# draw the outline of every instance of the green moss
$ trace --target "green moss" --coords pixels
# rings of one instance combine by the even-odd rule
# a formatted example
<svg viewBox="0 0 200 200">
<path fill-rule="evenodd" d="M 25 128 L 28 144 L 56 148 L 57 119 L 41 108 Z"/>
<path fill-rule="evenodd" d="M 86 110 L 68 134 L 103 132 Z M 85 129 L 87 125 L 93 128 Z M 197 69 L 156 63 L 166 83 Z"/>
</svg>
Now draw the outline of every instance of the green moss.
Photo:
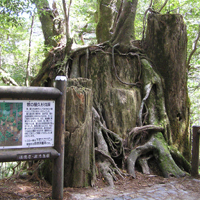
<svg viewBox="0 0 200 200">
<path fill-rule="evenodd" d="M 154 137 L 155 137 L 154 144 L 157 148 L 158 154 L 159 165 L 163 173 L 164 177 L 168 177 L 171 173 L 172 174 L 177 177 L 182 176 L 186 175 L 185 174 L 176 164 L 173 159 L 168 148 L 168 146 L 162 134 L 162 133 L 158 132 L 160 133 L 156 133 Z"/>
</svg>

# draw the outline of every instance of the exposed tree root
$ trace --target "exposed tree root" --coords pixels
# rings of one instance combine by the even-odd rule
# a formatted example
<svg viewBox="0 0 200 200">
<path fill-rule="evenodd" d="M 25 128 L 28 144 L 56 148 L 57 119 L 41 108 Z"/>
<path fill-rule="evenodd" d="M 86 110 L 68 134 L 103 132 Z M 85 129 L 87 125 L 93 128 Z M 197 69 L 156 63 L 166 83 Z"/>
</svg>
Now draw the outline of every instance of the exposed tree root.
<svg viewBox="0 0 200 200">
<path fill-rule="evenodd" d="M 179 177 L 185 176 L 185 173 L 177 166 L 172 157 L 170 153 L 166 142 L 162 134 L 163 133 L 157 132 L 156 134 L 152 135 L 151 139 L 148 142 L 141 146 L 137 147 L 131 151 L 130 155 L 128 157 L 127 161 L 128 169 L 128 173 L 134 177 L 135 179 L 135 165 L 138 158 L 142 155 L 144 155 L 151 151 L 153 152 L 153 154 L 158 161 L 159 163 L 159 165 L 164 177 L 174 176 Z"/>
<path fill-rule="evenodd" d="M 155 146 L 152 143 L 150 139 L 149 142 L 148 142 L 141 146 L 139 146 L 132 150 L 130 154 L 127 159 L 127 169 L 129 174 L 135 178 L 136 178 L 135 171 L 135 165 L 138 158 L 143 154 L 145 154 L 151 151 L 155 150 Z"/>
<path fill-rule="evenodd" d="M 124 173 L 120 172 L 120 170 L 117 166 L 115 162 L 112 158 L 112 157 L 107 154 L 103 151 L 99 150 L 96 148 L 95 147 L 95 152 L 96 154 L 100 154 L 104 156 L 106 160 L 107 160 L 113 165 L 115 173 L 116 171 L 118 175 L 122 178 L 124 178 L 124 175 L 123 177 Z"/>
<path fill-rule="evenodd" d="M 168 177 L 171 175 L 178 177 L 186 175 L 176 164 L 169 151 L 168 146 L 170 142 L 171 138 L 171 133 L 169 128 L 169 121 L 165 109 L 164 94 L 162 88 L 162 83 L 160 78 L 157 74 L 153 69 L 151 65 L 146 59 L 142 59 L 143 69 L 143 75 L 142 80 L 143 84 L 143 91 L 144 97 L 142 101 L 139 113 L 139 125 L 142 127 L 136 127 L 132 129 L 129 133 L 130 138 L 129 140 L 132 145 L 133 141 L 136 136 L 143 131 L 152 130 L 151 133 L 152 134 L 148 142 L 144 144 L 133 149 L 128 157 L 127 161 L 128 173 L 135 177 L 135 165 L 138 158 L 139 162 L 142 168 L 145 173 L 149 173 L 149 167 L 148 169 L 147 159 L 141 159 L 141 156 L 145 156 L 147 153 L 152 152 L 154 156 L 157 160 L 164 177 Z M 146 123 L 153 125 L 141 126 L 144 124 L 143 119 L 143 113 L 146 108 L 148 111 L 148 115 Z M 144 105 L 146 105 L 145 109 L 144 109 Z"/>
<path fill-rule="evenodd" d="M 128 143 L 129 148 L 133 148 L 133 142 L 136 136 L 142 132 L 152 131 L 161 132 L 159 131 L 163 132 L 164 130 L 164 128 L 159 126 L 153 125 L 145 125 L 147 126 L 135 127 L 128 133 L 128 139 L 127 137 Z"/>
<path fill-rule="evenodd" d="M 138 158 L 138 162 L 140 165 L 142 169 L 143 174 L 145 174 L 149 175 L 150 173 L 150 169 L 148 165 L 148 160 L 153 157 L 153 155 L 149 155 L 151 156 L 145 157 L 147 156 Z"/>
<path fill-rule="evenodd" d="M 183 169 L 187 172 L 190 173 L 191 171 L 191 165 L 183 156 L 177 149 L 172 146 L 169 146 L 169 150 L 173 158 L 177 164 L 177 165 Z"/>
<path fill-rule="evenodd" d="M 115 162 L 111 156 L 110 155 L 108 148 L 108 146 L 102 132 L 103 130 L 108 132 L 112 134 L 112 136 L 116 136 L 118 140 L 123 141 L 119 137 L 118 135 L 113 132 L 109 130 L 101 123 L 99 114 L 97 112 L 93 107 L 93 116 L 95 124 L 94 131 L 95 139 L 97 146 L 95 149 L 95 153 L 98 154 L 98 160 L 97 158 L 98 165 L 103 176 L 107 182 L 108 182 L 109 186 L 114 187 L 114 183 L 112 179 L 117 180 L 115 173 L 117 173 L 122 178 L 123 178 L 123 174 L 117 166 Z M 121 142 L 121 146 L 122 144 L 122 142 Z"/>
</svg>

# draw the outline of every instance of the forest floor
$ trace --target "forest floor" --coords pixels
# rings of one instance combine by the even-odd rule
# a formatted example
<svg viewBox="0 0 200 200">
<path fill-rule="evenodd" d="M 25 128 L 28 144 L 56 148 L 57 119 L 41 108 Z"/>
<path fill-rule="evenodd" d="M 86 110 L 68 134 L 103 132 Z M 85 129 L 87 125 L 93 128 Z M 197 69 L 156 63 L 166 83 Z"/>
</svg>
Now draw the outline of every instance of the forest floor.
<svg viewBox="0 0 200 200">
<path fill-rule="evenodd" d="M 94 187 L 80 188 L 64 188 L 63 199 L 76 200 L 95 199 L 101 200 L 105 199 L 109 200 L 114 199 L 137 199 L 140 197 L 139 199 L 188 199 L 200 199 L 200 177 L 193 178 L 188 176 L 181 178 L 176 178 L 172 177 L 168 178 L 164 178 L 158 175 L 146 175 L 136 172 L 137 177 L 134 179 L 130 177 L 126 177 L 115 182 L 115 187 L 111 188 L 107 186 L 103 179 L 98 178 Z M 22 199 L 20 200 L 29 199 L 35 200 L 46 199 L 51 199 L 52 192 L 52 188 L 50 184 L 43 180 L 29 180 L 17 178 L 18 177 L 14 176 L 9 178 L 0 180 L 0 199 L 17 199 Z M 170 194 L 170 198 L 164 198 L 165 193 L 169 196 Z M 147 195 L 151 194 L 151 198 Z M 159 198 L 160 194 L 163 198 Z M 156 194 L 157 190 L 160 193 Z"/>
</svg>

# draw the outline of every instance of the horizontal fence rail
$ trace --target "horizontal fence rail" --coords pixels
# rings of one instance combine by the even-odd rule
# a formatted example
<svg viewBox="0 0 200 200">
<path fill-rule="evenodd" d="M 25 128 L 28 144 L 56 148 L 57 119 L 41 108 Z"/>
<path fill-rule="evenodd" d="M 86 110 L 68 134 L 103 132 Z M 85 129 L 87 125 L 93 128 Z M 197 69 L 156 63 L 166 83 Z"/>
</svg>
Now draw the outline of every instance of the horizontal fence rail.
<svg viewBox="0 0 200 200">
<path fill-rule="evenodd" d="M 61 97 L 62 93 L 59 89 L 51 87 L 21 87 L 15 86 L 17 87 L 7 86 L 1 86 L 0 89 L 0 97 L 1 99 L 8 98 L 17 98 L 38 99 L 57 99 L 60 95 Z"/>
<path fill-rule="evenodd" d="M 19 161 L 33 160 L 42 159 L 50 159 L 48 158 L 54 159 L 60 156 L 60 154 L 53 148 L 47 148 L 41 147 L 43 148 L 35 148 L 11 150 L 12 149 L 4 150 L 0 150 L 0 161 L 2 162 Z"/>
</svg>

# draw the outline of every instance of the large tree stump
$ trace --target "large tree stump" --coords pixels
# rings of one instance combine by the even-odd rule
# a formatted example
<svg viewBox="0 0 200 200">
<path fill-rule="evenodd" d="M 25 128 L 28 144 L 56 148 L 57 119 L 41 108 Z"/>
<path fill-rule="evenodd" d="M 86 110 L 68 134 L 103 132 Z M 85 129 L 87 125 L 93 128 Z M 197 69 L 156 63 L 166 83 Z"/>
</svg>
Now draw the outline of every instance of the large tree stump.
<svg viewBox="0 0 200 200">
<path fill-rule="evenodd" d="M 67 97 L 66 108 L 66 130 L 65 153 L 65 163 L 64 170 L 65 168 L 64 185 L 67 187 L 84 187 L 93 185 L 95 180 L 95 165 L 94 142 L 94 137 L 92 127 L 92 105 L 93 101 L 92 94 L 92 81 L 88 79 L 78 78 L 76 79 L 68 79 Z"/>
<path fill-rule="evenodd" d="M 145 45 L 148 57 L 153 61 L 155 65 L 153 65 L 154 69 L 161 75 L 164 81 L 163 81 L 166 109 L 169 119 L 172 132 L 172 137 L 173 143 L 184 156 L 188 160 L 190 160 L 189 118 L 189 101 L 187 89 L 187 69 L 186 65 L 187 53 L 187 36 L 186 27 L 183 20 L 182 16 L 177 14 L 168 14 L 164 15 L 156 14 L 150 14 L 148 18 L 147 32 L 146 35 Z"/>
</svg>

